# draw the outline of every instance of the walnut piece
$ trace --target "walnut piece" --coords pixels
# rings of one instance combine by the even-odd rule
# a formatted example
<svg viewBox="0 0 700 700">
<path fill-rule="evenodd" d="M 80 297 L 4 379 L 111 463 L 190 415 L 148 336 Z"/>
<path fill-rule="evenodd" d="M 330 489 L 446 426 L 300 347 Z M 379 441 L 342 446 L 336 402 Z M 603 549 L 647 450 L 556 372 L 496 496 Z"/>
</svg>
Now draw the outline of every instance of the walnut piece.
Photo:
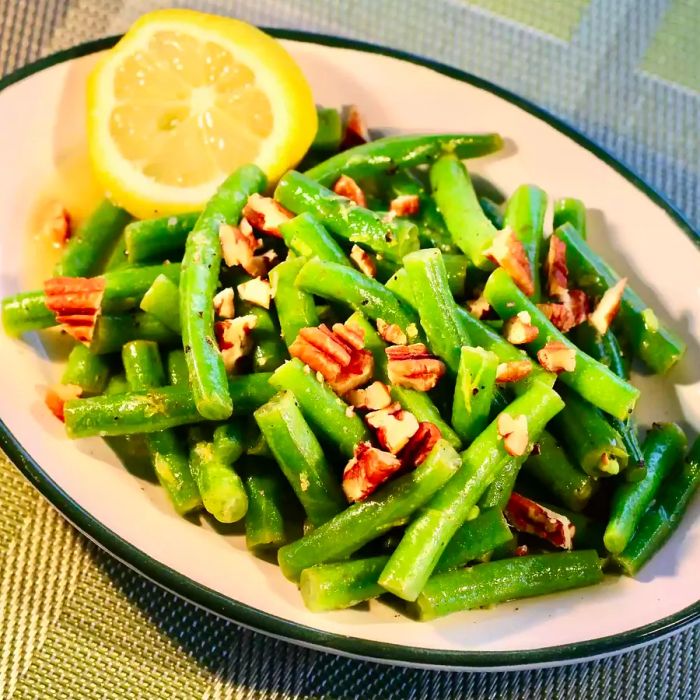
<svg viewBox="0 0 700 700">
<path fill-rule="evenodd" d="M 81 397 L 83 392 L 82 387 L 75 384 L 57 384 L 48 388 L 45 395 L 45 402 L 48 408 L 59 420 L 64 421 L 64 406 L 67 401 Z"/>
<path fill-rule="evenodd" d="M 549 246 L 545 266 L 547 277 L 547 290 L 549 295 L 554 298 L 566 302 L 568 295 L 568 270 L 566 258 L 566 245 L 557 235 L 552 235 L 549 240 Z"/>
<path fill-rule="evenodd" d="M 230 286 L 219 291 L 214 297 L 213 304 L 215 312 L 220 318 L 229 319 L 234 317 L 235 313 L 234 290 Z"/>
<path fill-rule="evenodd" d="M 239 359 L 249 353 L 252 348 L 251 332 L 257 326 L 257 317 L 252 314 L 231 319 L 215 322 L 214 329 L 217 341 L 227 373 L 231 373 Z"/>
<path fill-rule="evenodd" d="M 496 383 L 507 383 L 516 382 L 528 376 L 532 370 L 532 361 L 525 359 L 521 360 L 516 360 L 498 364 L 496 371 Z"/>
<path fill-rule="evenodd" d="M 270 309 L 271 293 L 271 289 L 269 281 L 258 277 L 252 279 L 238 285 L 237 290 L 239 298 L 266 309 Z"/>
<path fill-rule="evenodd" d="M 369 277 L 374 278 L 376 275 L 376 263 L 370 254 L 357 245 L 353 245 L 349 256 L 359 270 Z"/>
<path fill-rule="evenodd" d="M 366 143 L 370 140 L 368 129 L 362 116 L 356 105 L 348 105 L 345 109 L 345 128 L 343 138 L 341 144 L 341 150 L 343 150 Z"/>
<path fill-rule="evenodd" d="M 402 462 L 394 455 L 371 446 L 370 442 L 362 442 L 355 446 L 354 456 L 347 464 L 344 470 L 342 482 L 342 488 L 349 502 L 355 502 L 364 500 L 382 484 L 402 469 Z"/>
<path fill-rule="evenodd" d="M 97 320 L 101 311 L 101 305 L 105 288 L 105 279 L 101 276 L 89 278 L 77 277 L 56 277 L 48 279 L 44 283 L 45 302 L 48 309 L 55 313 L 57 322 L 63 330 L 80 342 L 89 345 L 92 340 Z"/>
<path fill-rule="evenodd" d="M 416 194 L 406 194 L 404 195 L 400 195 L 391 200 L 389 210 L 397 216 L 401 216 L 404 217 L 417 215 L 420 211 L 420 197 Z"/>
<path fill-rule="evenodd" d="M 392 404 L 392 400 L 389 387 L 380 381 L 375 381 L 367 387 L 363 389 L 356 389 L 349 392 L 346 398 L 353 407 L 373 411 L 387 408 Z"/>
<path fill-rule="evenodd" d="M 385 342 L 396 345 L 408 345 L 408 339 L 406 335 L 398 324 L 389 324 L 384 319 L 378 318 L 376 324 L 377 330 L 380 336 Z"/>
<path fill-rule="evenodd" d="M 418 429 L 403 449 L 400 456 L 404 467 L 408 468 L 420 466 L 426 459 L 441 436 L 439 428 L 430 422 L 425 421 L 419 423 Z"/>
</svg>

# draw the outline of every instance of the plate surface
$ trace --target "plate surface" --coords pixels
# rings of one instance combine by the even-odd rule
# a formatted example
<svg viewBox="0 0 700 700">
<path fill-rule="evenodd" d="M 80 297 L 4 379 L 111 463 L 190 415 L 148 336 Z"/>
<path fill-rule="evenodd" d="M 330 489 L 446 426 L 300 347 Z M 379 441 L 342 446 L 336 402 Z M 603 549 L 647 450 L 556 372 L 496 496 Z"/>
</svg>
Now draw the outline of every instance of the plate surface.
<svg viewBox="0 0 700 700">
<path fill-rule="evenodd" d="M 174 515 L 158 487 L 127 472 L 99 439 L 68 442 L 61 426 L 43 406 L 43 388 L 59 376 L 60 366 L 50 360 L 37 335 L 18 341 L 0 335 L 0 443 L 33 483 L 85 534 L 154 581 L 215 612 L 268 633 L 304 644 L 377 660 L 452 668 L 519 668 L 568 662 L 614 652 L 658 638 L 700 618 L 697 571 L 700 561 L 700 499 L 696 498 L 679 531 L 637 580 L 608 578 L 601 586 L 452 616 L 426 625 L 406 620 L 384 605 L 320 615 L 306 611 L 294 586 L 285 581 L 275 566 L 248 555 L 240 530 L 216 532 L 207 521 L 196 525 Z M 654 420 L 680 420 L 693 437 L 700 426 L 700 256 L 689 227 L 656 195 L 589 142 L 534 107 L 464 74 L 394 53 L 330 39 L 285 32 L 285 43 L 311 81 L 317 102 L 328 105 L 359 104 L 371 127 L 384 132 L 499 131 L 509 139 L 504 153 L 472 162 L 471 170 L 490 179 L 506 194 L 525 181 L 539 184 L 553 198 L 570 194 L 581 198 L 591 210 L 589 240 L 691 345 L 685 360 L 665 379 L 634 377 L 643 392 L 639 415 L 643 426 Z M 37 253 L 24 232 L 41 184 L 50 180 L 63 156 L 82 147 L 84 140 L 84 79 L 98 52 L 114 39 L 83 46 L 43 61 L 0 84 L 0 151 L 3 155 L 0 178 L 0 296 L 25 289 L 31 276 L 22 272 Z"/>
</svg>

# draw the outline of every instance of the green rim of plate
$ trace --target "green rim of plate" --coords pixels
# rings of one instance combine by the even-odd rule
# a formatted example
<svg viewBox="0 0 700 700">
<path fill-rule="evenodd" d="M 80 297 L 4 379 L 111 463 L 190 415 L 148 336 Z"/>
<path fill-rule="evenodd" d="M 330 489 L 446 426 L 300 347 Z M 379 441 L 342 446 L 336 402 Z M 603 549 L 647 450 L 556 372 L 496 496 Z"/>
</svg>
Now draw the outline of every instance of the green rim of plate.
<svg viewBox="0 0 700 700">
<path fill-rule="evenodd" d="M 620 652 L 658 640 L 700 620 L 700 601 L 672 615 L 645 626 L 619 634 L 567 645 L 522 651 L 494 652 L 441 650 L 408 647 L 333 634 L 282 619 L 231 599 L 194 581 L 147 555 L 106 527 L 77 503 L 48 476 L 19 443 L 4 423 L 0 420 L 0 446 L 39 492 L 45 497 L 81 532 L 112 555 L 149 579 L 183 598 L 232 621 L 270 635 L 322 650 L 370 660 L 445 669 L 513 669 L 571 663 Z M 700 244 L 700 235 L 667 199 L 603 148 L 552 114 L 517 95 L 466 72 L 404 52 L 353 40 L 293 30 L 264 29 L 277 38 L 374 53 L 416 64 L 490 92 L 536 116 L 573 140 L 617 171 L 668 213 L 674 221 L 696 244 Z M 119 40 L 120 36 L 112 36 L 81 44 L 56 53 L 24 66 L 0 80 L 0 91 L 21 80 L 53 65 L 109 48 Z"/>
</svg>

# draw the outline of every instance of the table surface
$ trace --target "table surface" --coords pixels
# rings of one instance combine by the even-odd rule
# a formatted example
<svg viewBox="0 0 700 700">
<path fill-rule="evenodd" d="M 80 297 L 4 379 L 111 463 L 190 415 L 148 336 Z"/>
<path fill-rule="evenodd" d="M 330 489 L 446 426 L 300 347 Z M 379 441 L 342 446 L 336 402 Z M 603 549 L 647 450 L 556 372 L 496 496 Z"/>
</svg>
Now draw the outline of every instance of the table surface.
<svg viewBox="0 0 700 700">
<path fill-rule="evenodd" d="M 54 511 L 0 452 L 0 698 L 23 698 L 451 698 L 700 698 L 700 625 L 653 645 L 612 658 L 567 667 L 511 673 L 451 673 L 387 667 L 316 652 L 257 634 L 203 612 L 142 578 L 87 541 Z M 5 74 L 39 57 L 89 39 L 122 31 L 142 12 L 160 6 L 188 6 L 236 16 L 263 26 L 294 28 L 356 38 L 416 53 L 475 73 L 536 102 L 593 138 L 653 185 L 698 229 L 700 225 L 700 41 L 700 0 L 356 0 L 349 4 L 338 0 L 202 0 L 188 3 L 129 0 L 0 0 L 0 74 Z"/>
</svg>

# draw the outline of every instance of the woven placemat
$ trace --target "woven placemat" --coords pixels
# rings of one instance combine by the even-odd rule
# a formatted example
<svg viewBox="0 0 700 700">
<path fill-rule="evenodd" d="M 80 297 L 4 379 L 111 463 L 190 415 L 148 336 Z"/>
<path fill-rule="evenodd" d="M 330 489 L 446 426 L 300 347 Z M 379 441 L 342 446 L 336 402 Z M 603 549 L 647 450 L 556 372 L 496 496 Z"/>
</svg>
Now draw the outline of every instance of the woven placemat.
<svg viewBox="0 0 700 700">
<path fill-rule="evenodd" d="M 316 652 L 250 632 L 195 608 L 138 576 L 77 534 L 29 485 L 0 452 L 0 698 L 137 698 L 463 698 L 488 699 L 562 698 L 700 698 L 700 625 L 653 645 L 617 657 L 557 669 L 491 674 L 436 672 L 387 667 Z M 465 69 L 525 96 L 573 124 L 617 156 L 668 197 L 696 228 L 700 227 L 700 85 L 699 0 L 414 0 L 344 0 L 152 2 L 132 0 L 0 0 L 0 73 L 5 74 L 38 57 L 85 40 L 123 30 L 140 12 L 160 6 L 184 5 L 234 15 L 262 25 L 304 29 L 362 39 L 413 52 Z"/>
</svg>

